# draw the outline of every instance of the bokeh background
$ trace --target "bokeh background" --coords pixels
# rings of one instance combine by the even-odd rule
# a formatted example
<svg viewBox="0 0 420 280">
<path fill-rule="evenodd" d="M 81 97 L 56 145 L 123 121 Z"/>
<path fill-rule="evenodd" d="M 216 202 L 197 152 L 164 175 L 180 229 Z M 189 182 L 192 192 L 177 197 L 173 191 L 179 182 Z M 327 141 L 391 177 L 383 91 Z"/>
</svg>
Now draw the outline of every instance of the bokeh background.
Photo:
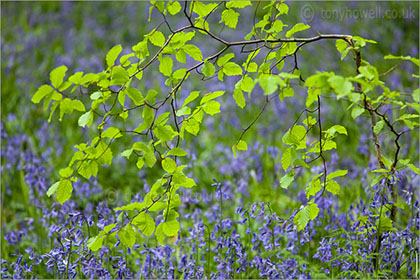
<svg viewBox="0 0 420 280">
<path fill-rule="evenodd" d="M 30 256 L 35 247 L 39 256 L 55 249 L 59 222 L 68 221 L 68 212 L 81 211 L 97 223 L 115 220 L 110 209 L 141 198 L 154 179 L 152 171 L 139 171 L 133 162 L 116 157 L 112 166 L 101 169 L 97 180 L 78 182 L 72 200 L 61 209 L 52 198 L 46 198 L 45 191 L 58 177 L 58 169 L 66 166 L 72 155 L 73 145 L 88 140 L 90 132 L 77 127 L 77 116 L 47 122 L 48 114 L 30 100 L 37 88 L 48 81 L 48 73 L 55 67 L 66 64 L 70 73 L 78 71 L 91 72 L 101 71 L 105 64 L 105 55 L 113 45 L 122 44 L 125 54 L 152 29 L 162 22 L 162 17 L 154 11 L 149 22 L 149 4 L 145 2 L 15 2 L 1 1 L 1 131 L 2 177 L 1 258 L 19 268 L 18 260 L 20 255 Z M 282 103 L 275 99 L 257 124 L 245 138 L 250 148 L 235 160 L 230 150 L 242 130 L 257 113 L 263 101 L 257 94 L 247 100 L 246 110 L 238 110 L 232 96 L 235 79 L 228 79 L 224 82 L 193 80 L 186 86 L 185 94 L 190 90 L 211 91 L 221 89 L 226 90 L 222 105 L 222 113 L 206 121 L 206 127 L 196 139 L 187 139 L 186 148 L 190 153 L 190 174 L 198 183 L 197 189 L 184 191 L 183 219 L 188 220 L 198 207 L 209 222 L 213 220 L 206 211 L 214 211 L 220 207 L 214 179 L 223 183 L 224 199 L 229 201 L 223 217 L 233 217 L 238 206 L 245 208 L 257 201 L 267 201 L 281 218 L 287 219 L 300 204 L 305 201 L 304 188 L 298 181 L 287 191 L 280 188 L 278 181 L 281 176 L 280 159 L 282 149 L 281 138 L 303 107 L 305 95 L 303 87 L 296 86 L 296 99 Z M 419 2 L 351 2 L 319 2 L 291 1 L 288 15 L 282 20 L 291 27 L 299 21 L 311 25 L 311 29 L 301 32 L 300 36 L 316 36 L 318 32 L 324 34 L 344 34 L 357 35 L 377 41 L 363 49 L 363 58 L 376 66 L 381 74 L 397 63 L 383 58 L 387 54 L 419 56 Z M 364 177 L 373 155 L 371 141 L 367 133 L 369 128 L 362 125 L 367 119 L 363 117 L 355 122 L 345 113 L 347 104 L 327 100 L 324 113 L 326 124 L 338 123 L 347 127 L 350 136 L 337 143 L 342 147 L 328 158 L 333 167 L 350 169 L 349 176 L 343 183 L 341 200 L 334 202 L 337 213 L 345 213 L 354 202 L 371 197 L 364 186 Z M 354 75 L 354 62 L 350 55 L 342 62 L 333 41 L 307 45 L 299 55 L 299 65 L 304 78 L 318 71 L 331 71 L 343 75 Z M 419 71 L 412 63 L 401 63 L 400 67 L 383 78 L 391 88 L 402 92 L 411 93 L 418 87 L 418 80 L 410 75 Z M 217 33 L 233 40 L 241 38 L 251 30 L 252 9 L 242 12 L 236 31 L 227 30 L 214 22 Z M 403 152 L 408 158 L 418 159 L 418 132 L 403 138 Z M 405 189 L 414 199 L 414 186 L 419 182 L 417 177 L 407 173 Z M 142 86 L 159 87 L 163 80 L 150 73 Z M 219 46 L 213 41 L 203 43 L 203 53 L 210 53 Z M 37 268 L 35 275 L 49 277 L 53 271 L 49 268 Z M 182 16 L 175 16 L 169 20 L 176 27 L 186 23 Z M 290 60 L 284 68 L 293 67 Z M 254 2 L 254 8 L 264 3 Z M 45 258 L 38 261 L 46 263 Z"/>
</svg>

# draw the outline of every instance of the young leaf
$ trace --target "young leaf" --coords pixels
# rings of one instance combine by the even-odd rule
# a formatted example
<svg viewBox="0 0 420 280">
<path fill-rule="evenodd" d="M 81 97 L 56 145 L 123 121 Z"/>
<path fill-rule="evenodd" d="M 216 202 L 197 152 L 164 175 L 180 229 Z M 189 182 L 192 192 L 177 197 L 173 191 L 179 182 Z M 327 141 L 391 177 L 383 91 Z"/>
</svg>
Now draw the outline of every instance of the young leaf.
<svg viewBox="0 0 420 280">
<path fill-rule="evenodd" d="M 59 181 L 55 183 L 48 189 L 47 194 L 48 198 L 49 197 L 56 192 L 57 189 L 60 183 L 60 181 Z"/>
<path fill-rule="evenodd" d="M 120 45 L 116 45 L 107 53 L 106 58 L 106 62 L 108 67 L 112 67 L 114 65 L 115 61 L 121 52 L 122 50 L 122 46 Z"/>
<path fill-rule="evenodd" d="M 337 195 L 339 193 L 340 189 L 340 185 L 335 181 L 332 180 L 327 182 L 326 190 L 332 193 L 333 194 Z"/>
<path fill-rule="evenodd" d="M 236 103 L 240 108 L 244 108 L 246 104 L 246 103 L 242 90 L 238 89 L 235 89 L 233 95 L 234 98 Z"/>
<path fill-rule="evenodd" d="M 155 223 L 152 217 L 148 214 L 144 212 L 143 212 L 139 214 L 133 219 L 132 223 L 136 225 L 144 235 L 149 236 L 151 236 L 153 233 L 155 229 Z"/>
<path fill-rule="evenodd" d="M 104 138 L 117 138 L 122 137 L 122 135 L 119 129 L 114 127 L 110 127 L 103 132 L 102 131 L 101 137 Z"/>
<path fill-rule="evenodd" d="M 374 132 L 375 134 L 379 134 L 382 129 L 384 126 L 385 122 L 382 120 L 380 121 L 378 121 L 374 127 Z"/>
<path fill-rule="evenodd" d="M 67 67 L 63 65 L 56 68 L 50 72 L 50 76 L 51 84 L 57 89 L 60 87 L 63 82 L 63 81 L 65 74 L 68 69 Z"/>
<path fill-rule="evenodd" d="M 290 173 L 288 173 L 280 179 L 280 185 L 283 189 L 287 189 L 290 184 L 294 181 L 294 177 L 292 173 L 288 172 Z"/>
<path fill-rule="evenodd" d="M 176 156 L 186 156 L 188 153 L 184 150 L 182 148 L 176 147 L 172 149 L 168 152 L 167 156 L 173 155 Z"/>
<path fill-rule="evenodd" d="M 169 3 L 168 1 L 167 8 L 168 12 L 172 15 L 174 15 L 178 13 L 181 9 L 181 6 L 179 2 L 177 1 L 170 1 Z"/>
<path fill-rule="evenodd" d="M 203 66 L 201 70 L 202 70 L 202 72 L 205 76 L 209 77 L 213 75 L 214 75 L 215 71 L 215 68 L 213 64 L 209 62 L 206 62 Z"/>
<path fill-rule="evenodd" d="M 185 52 L 195 60 L 198 61 L 202 61 L 203 59 L 203 57 L 201 51 L 197 46 L 189 44 L 187 44 L 182 47 L 182 48 Z M 196 1 L 195 3 L 197 3 Z"/>
<path fill-rule="evenodd" d="M 314 220 L 318 215 L 319 211 L 319 209 L 316 203 L 311 203 L 299 211 L 294 218 L 294 222 L 297 226 L 298 227 L 298 231 L 305 229 L 306 226 L 310 220 Z"/>
<path fill-rule="evenodd" d="M 183 107 L 185 106 L 196 99 L 199 95 L 200 91 L 192 91 L 189 95 L 185 100 L 182 106 Z"/>
<path fill-rule="evenodd" d="M 168 157 L 162 160 L 162 168 L 167 172 L 170 174 L 171 174 L 176 171 L 177 167 L 176 162 L 171 158 Z"/>
<path fill-rule="evenodd" d="M 292 147 L 289 147 L 283 154 L 281 160 L 281 165 L 285 172 L 290 165 L 292 160 Z"/>
<path fill-rule="evenodd" d="M 217 64 L 220 67 L 227 63 L 228 61 L 234 57 L 235 57 L 234 53 L 229 53 L 225 55 L 219 58 L 218 57 Z"/>
<path fill-rule="evenodd" d="M 237 23 L 238 23 L 239 13 L 232 9 L 225 9 L 222 13 L 221 20 L 218 22 L 220 23 L 222 22 L 227 26 L 233 29 L 236 29 Z"/>
<path fill-rule="evenodd" d="M 337 170 L 333 172 L 329 174 L 328 173 L 327 180 L 330 180 L 337 177 L 345 176 L 348 172 L 348 170 Z"/>
<path fill-rule="evenodd" d="M 155 30 L 148 38 L 151 43 L 156 46 L 161 47 L 163 46 L 165 42 L 165 38 L 162 32 Z"/>
<path fill-rule="evenodd" d="M 171 220 L 169 220 L 163 223 L 162 229 L 164 234 L 168 236 L 176 236 L 180 228 L 179 222 L 175 219 Z"/>
<path fill-rule="evenodd" d="M 224 74 L 228 75 L 226 76 L 242 75 L 242 69 L 240 66 L 233 62 L 226 62 L 228 63 L 224 64 L 222 69 L 223 69 Z"/>
<path fill-rule="evenodd" d="M 361 115 L 365 110 L 364 108 L 360 107 L 356 107 L 352 109 L 351 115 L 353 119 L 355 119 Z"/>
<path fill-rule="evenodd" d="M 31 101 L 36 104 L 38 103 L 45 97 L 54 91 L 54 90 L 51 86 L 47 85 L 42 85 L 36 92 L 32 98 Z"/>
<path fill-rule="evenodd" d="M 128 87 L 125 91 L 128 97 L 133 101 L 135 105 L 142 105 L 144 102 L 144 98 L 142 94 L 138 89 L 130 87 Z"/>
<path fill-rule="evenodd" d="M 221 112 L 220 109 L 220 103 L 216 101 L 212 100 L 206 103 L 205 104 L 203 108 L 205 113 L 209 114 L 210 115 L 214 115 Z"/>
<path fill-rule="evenodd" d="M 294 33 L 305 30 L 310 28 L 310 26 L 302 23 L 299 23 L 295 25 L 286 33 L 285 37 L 287 37 L 285 38 L 291 37 Z"/>
<path fill-rule="evenodd" d="M 93 115 L 92 111 L 89 111 L 80 116 L 80 117 L 78 121 L 78 125 L 82 127 L 86 127 L 85 126 L 89 127 L 92 123 L 93 119 Z"/>
<path fill-rule="evenodd" d="M 131 248 L 135 243 L 136 239 L 135 232 L 133 229 L 131 224 L 128 224 L 118 232 L 118 235 L 122 244 L 126 246 Z"/>
<path fill-rule="evenodd" d="M 315 179 L 316 177 L 308 184 L 308 185 L 305 190 L 305 192 L 308 200 L 311 196 L 315 196 L 322 188 L 321 184 L 319 179 Z"/>
<path fill-rule="evenodd" d="M 252 5 L 251 1 L 230 1 L 226 3 L 226 7 L 229 8 L 243 8 L 248 6 L 252 6 Z"/>
<path fill-rule="evenodd" d="M 159 59 L 160 63 L 159 67 L 159 71 L 164 75 L 170 77 L 172 73 L 173 61 L 171 57 L 167 56 L 160 56 Z"/>
<path fill-rule="evenodd" d="M 237 149 L 240 150 L 246 150 L 248 149 L 247 144 L 244 140 L 240 140 L 236 145 Z"/>
<path fill-rule="evenodd" d="M 57 199 L 60 204 L 62 204 L 68 200 L 71 196 L 72 191 L 73 189 L 71 181 L 68 179 L 61 179 L 58 186 L 56 191 L 57 195 Z"/>
<path fill-rule="evenodd" d="M 95 251 L 100 250 L 98 249 L 102 248 L 102 245 L 105 238 L 104 237 L 94 236 L 96 237 L 91 237 L 87 242 L 87 246 L 90 250 Z"/>
</svg>

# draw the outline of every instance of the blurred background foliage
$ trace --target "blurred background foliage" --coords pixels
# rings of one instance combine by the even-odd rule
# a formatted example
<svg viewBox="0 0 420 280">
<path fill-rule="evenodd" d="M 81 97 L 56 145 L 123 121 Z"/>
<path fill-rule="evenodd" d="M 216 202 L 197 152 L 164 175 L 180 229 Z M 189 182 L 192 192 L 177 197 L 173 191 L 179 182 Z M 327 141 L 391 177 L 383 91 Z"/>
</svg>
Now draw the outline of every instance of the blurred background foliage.
<svg viewBox="0 0 420 280">
<path fill-rule="evenodd" d="M 105 64 L 105 55 L 113 45 L 122 44 L 125 52 L 142 39 L 145 34 L 162 22 L 161 16 L 154 11 L 148 23 L 149 4 L 145 2 L 13 2 L 1 1 L 1 8 L 1 107 L 2 129 L 10 135 L 25 133 L 28 137 L 25 144 L 41 156 L 48 150 L 52 155 L 45 164 L 51 181 L 55 181 L 58 169 L 66 166 L 72 155 L 73 145 L 87 140 L 88 132 L 78 127 L 76 114 L 60 123 L 56 117 L 50 124 L 46 125 L 47 114 L 42 111 L 42 106 L 32 104 L 30 100 L 37 88 L 48 80 L 50 70 L 64 63 L 69 69 L 69 73 L 78 71 L 91 72 L 101 71 Z M 241 131 L 254 117 L 262 104 L 263 96 L 253 93 L 245 110 L 238 110 L 232 98 L 234 79 L 226 79 L 225 83 L 194 79 L 184 90 L 199 90 L 203 92 L 223 89 L 227 91 L 222 106 L 222 113 L 206 121 L 206 127 L 195 140 L 187 139 L 186 147 L 191 153 L 191 174 L 199 183 L 197 189 L 206 188 L 211 192 L 213 179 L 247 185 L 248 195 L 241 199 L 241 203 L 249 203 L 259 200 L 270 201 L 275 209 L 286 218 L 301 203 L 296 197 L 310 177 L 301 177 L 295 186 L 286 192 L 279 187 L 281 150 L 285 148 L 280 141 L 283 134 L 293 123 L 303 106 L 305 91 L 303 87 L 296 84 L 294 100 L 289 99 L 283 103 L 275 99 L 258 122 L 246 136 L 245 140 L 253 145 L 235 162 L 230 148 L 235 142 Z M 317 2 L 291 1 L 288 15 L 281 19 L 291 27 L 299 21 L 311 25 L 311 29 L 302 32 L 299 36 L 316 36 L 318 32 L 324 34 L 331 33 L 357 35 L 379 42 L 363 48 L 363 58 L 373 64 L 382 73 L 394 66 L 396 61 L 382 59 L 386 54 L 419 56 L 419 2 Z M 365 133 L 368 128 L 354 121 L 346 110 L 348 103 L 327 100 L 324 115 L 326 125 L 337 123 L 345 126 L 349 131 L 349 137 L 341 137 L 337 154 L 333 153 L 329 160 L 335 162 L 337 168 L 359 170 L 367 168 L 371 154 L 368 147 L 371 141 Z M 134 162 L 127 162 L 118 156 L 113 166 L 99 171 L 98 183 L 103 189 L 103 193 L 96 196 L 98 202 L 105 199 L 112 207 L 130 201 L 135 193 L 142 190 L 145 184 L 154 181 L 153 172 L 138 171 Z M 323 41 L 305 46 L 299 54 L 299 66 L 304 78 L 318 71 L 331 71 L 343 75 L 353 75 L 355 71 L 353 59 L 350 55 L 342 62 L 334 41 L 328 42 Z M 2 224 L 12 221 L 14 211 L 28 211 L 22 198 L 25 183 L 18 171 L 12 171 L 8 176 L 2 176 L 2 206 L 12 213 L 2 216 Z M 401 63 L 400 68 L 383 78 L 392 89 L 410 93 L 418 86 L 418 80 L 410 75 L 417 71 L 412 63 Z M 357 18 L 349 16 L 340 19 L 325 16 L 325 11 L 353 9 L 364 10 L 379 10 L 383 11 L 392 10 L 399 15 L 394 18 Z M 346 210 L 351 203 L 366 196 L 360 177 L 347 179 L 341 195 L 342 209 Z M 251 29 L 252 11 L 242 14 L 236 31 L 222 29 L 215 17 L 211 23 L 222 37 L 235 39 L 243 38 Z M 418 132 L 404 137 L 404 157 L 418 159 Z M 159 88 L 164 81 L 149 72 L 143 79 L 146 84 L 139 87 L 153 86 Z M 217 46 L 214 41 L 202 42 L 203 53 L 213 53 L 212 48 Z M 180 14 L 170 21 L 177 27 L 186 22 Z M 8 159 L 2 155 L 2 173 Z M 285 69 L 291 69 L 292 65 L 290 61 L 285 64 Z M 260 6 L 256 13 L 257 18 L 263 13 Z M 263 3 L 254 2 L 254 9 Z M 235 212 L 235 206 L 226 211 Z"/>
<path fill-rule="evenodd" d="M 2 40 L 1 65 L 2 80 L 1 87 L 2 107 L 1 116 L 6 129 L 10 134 L 21 130 L 30 135 L 30 146 L 41 154 L 39 144 L 41 140 L 35 132 L 45 123 L 46 116 L 41 107 L 31 103 L 30 99 L 37 88 L 48 80 L 48 73 L 52 68 L 65 64 L 69 69 L 69 73 L 78 71 L 91 72 L 103 70 L 105 54 L 113 46 L 121 43 L 126 52 L 154 27 L 163 21 L 161 16 L 154 11 L 150 22 L 147 21 L 149 4 L 145 2 L 2 2 Z M 319 33 L 330 33 L 358 35 L 378 42 L 378 44 L 370 44 L 363 49 L 363 58 L 378 67 L 379 72 L 384 72 L 393 66 L 396 62 L 382 59 L 386 54 L 418 56 L 418 2 L 298 2 L 289 3 L 290 11 L 283 21 L 290 26 L 300 21 L 311 25 L 311 29 L 302 32 L 300 36 L 313 36 Z M 203 132 L 192 147 L 198 155 L 194 163 L 194 176 L 208 185 L 214 177 L 219 177 L 218 171 L 219 161 L 214 159 L 220 157 L 227 161 L 232 160 L 232 155 L 217 154 L 217 145 L 231 146 L 239 135 L 241 126 L 245 127 L 258 111 L 263 99 L 254 96 L 246 110 L 228 110 L 235 107 L 231 94 L 226 96 L 224 112 L 209 121 L 209 129 Z M 296 88 L 302 95 L 295 101 L 282 103 L 276 99 L 246 138 L 247 142 L 260 142 L 263 147 L 271 146 L 283 149 L 280 140 L 283 133 L 293 122 L 299 112 L 296 108 L 304 98 L 304 88 Z M 351 55 L 341 62 L 334 41 L 307 45 L 299 54 L 299 64 L 304 78 L 318 71 L 334 71 L 338 74 L 351 75 L 355 72 Z M 46 140 L 50 147 L 59 146 L 64 153 L 52 158 L 49 167 L 64 167 L 71 156 L 72 146 L 86 139 L 83 130 L 77 127 L 77 116 L 72 116 L 59 123 L 56 119 L 48 126 Z M 346 126 L 352 136 L 342 140 L 338 154 L 359 162 L 366 162 L 366 154 L 346 154 L 348 144 L 353 151 L 361 142 L 359 126 L 345 112 L 347 104 L 330 100 L 331 106 L 326 116 L 327 123 L 337 122 Z M 99 181 L 104 187 L 133 188 L 139 184 L 136 168 L 124 168 L 121 163 L 112 169 L 119 172 L 101 171 Z M 394 71 L 385 78 L 393 89 L 411 92 L 418 81 L 410 76 L 415 70 L 412 64 L 404 63 L 400 66 L 403 71 Z M 269 186 L 278 178 L 275 162 L 262 156 L 265 178 L 262 185 Z M 374 10 L 382 13 L 393 10 L 395 19 L 389 19 L 378 16 L 362 18 L 347 14 L 341 19 L 333 16 L 349 12 Z M 221 36 L 229 36 L 232 32 L 239 38 L 249 32 L 251 27 L 246 18 L 253 14 L 242 14 L 236 31 L 220 29 Z M 256 192 L 252 199 L 266 199 L 271 197 L 272 188 L 249 188 Z M 216 87 L 213 80 L 205 82 L 196 79 L 191 87 L 205 91 Z M 233 93 L 233 82 L 228 79 L 224 85 L 218 82 L 218 87 L 225 87 L 228 93 Z M 262 3 L 254 2 L 257 18 L 262 12 Z M 179 27 L 184 20 L 180 14 L 174 20 Z M 233 129 L 215 125 L 220 122 L 228 123 Z M 159 85 L 160 81 L 149 73 L 148 78 Z M 217 19 L 213 19 L 213 25 L 218 31 Z M 208 42 L 207 49 L 213 46 L 215 42 Z"/>
</svg>

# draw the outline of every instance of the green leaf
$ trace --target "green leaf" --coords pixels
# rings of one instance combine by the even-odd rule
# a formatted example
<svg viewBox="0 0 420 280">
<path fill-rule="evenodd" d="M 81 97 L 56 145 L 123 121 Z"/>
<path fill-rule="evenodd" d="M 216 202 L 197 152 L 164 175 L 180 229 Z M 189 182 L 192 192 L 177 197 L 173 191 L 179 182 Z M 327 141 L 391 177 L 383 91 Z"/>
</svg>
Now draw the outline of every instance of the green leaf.
<svg viewBox="0 0 420 280">
<path fill-rule="evenodd" d="M 155 230 L 156 225 L 152 217 L 148 214 L 144 212 L 143 212 L 139 214 L 133 219 L 132 223 L 136 225 L 144 235 L 149 236 L 151 236 Z"/>
<path fill-rule="evenodd" d="M 60 87 L 63 82 L 64 77 L 68 69 L 67 67 L 63 65 L 56 68 L 50 72 L 50 78 L 52 86 L 56 88 L 57 89 Z"/>
<path fill-rule="evenodd" d="M 172 73 L 173 61 L 171 57 L 167 56 L 160 56 L 159 59 L 160 63 L 159 67 L 159 71 L 164 75 L 170 77 Z"/>
<path fill-rule="evenodd" d="M 144 166 L 145 161 L 143 157 L 139 157 L 136 163 L 136 165 L 139 170 L 143 168 L 142 167 Z"/>
<path fill-rule="evenodd" d="M 327 176 L 327 180 L 330 180 L 337 177 L 345 176 L 348 172 L 348 170 L 337 170 L 331 173 Z"/>
<path fill-rule="evenodd" d="M 167 172 L 170 174 L 174 173 L 176 171 L 177 167 L 176 162 L 171 158 L 168 157 L 162 160 L 162 168 Z"/>
<path fill-rule="evenodd" d="M 188 153 L 184 150 L 182 148 L 176 147 L 172 149 L 167 153 L 167 156 L 173 155 L 174 156 L 186 156 Z"/>
<path fill-rule="evenodd" d="M 408 167 L 414 172 L 418 175 L 420 175 L 420 169 L 414 165 L 410 163 L 406 165 L 408 166 L 406 167 Z"/>
<path fill-rule="evenodd" d="M 112 67 L 114 64 L 117 58 L 121 52 L 122 50 L 122 46 L 120 45 L 116 45 L 107 53 L 106 58 L 106 62 L 108 67 Z"/>
<path fill-rule="evenodd" d="M 229 60 L 235 57 L 234 53 L 229 53 L 225 55 L 219 58 L 218 57 L 217 64 L 220 67 L 227 63 Z"/>
<path fill-rule="evenodd" d="M 298 231 L 305 229 L 306 226 L 310 220 L 314 220 L 318 215 L 319 211 L 319 209 L 316 203 L 311 203 L 299 211 L 294 218 L 294 222 L 297 226 L 298 227 Z"/>
<path fill-rule="evenodd" d="M 181 49 L 177 51 L 176 54 L 176 58 L 179 62 L 184 63 L 186 63 L 186 54 L 184 50 L 182 49 Z"/>
<path fill-rule="evenodd" d="M 315 179 L 320 177 L 318 176 L 318 174 L 317 176 L 315 176 L 313 180 L 309 183 L 305 190 L 305 192 L 308 200 L 311 196 L 315 196 L 322 188 L 321 184 L 319 179 Z"/>
<path fill-rule="evenodd" d="M 280 15 L 284 14 L 288 14 L 289 8 L 285 2 L 281 2 L 277 4 L 278 14 Z"/>
<path fill-rule="evenodd" d="M 98 249 L 102 248 L 102 245 L 105 238 L 104 237 L 100 237 L 96 236 L 95 237 L 91 237 L 87 242 L 87 246 L 90 250 L 95 251 L 100 250 Z"/>
<path fill-rule="evenodd" d="M 163 231 L 163 223 L 161 223 L 156 227 L 155 236 L 156 234 L 156 238 L 161 245 L 164 244 L 165 237 Z"/>
<path fill-rule="evenodd" d="M 122 135 L 119 129 L 114 127 L 110 127 L 100 134 L 102 138 L 117 138 L 122 137 Z"/>
<path fill-rule="evenodd" d="M 236 148 L 239 150 L 246 150 L 248 149 L 247 144 L 245 141 L 241 140 L 236 144 Z"/>
<path fill-rule="evenodd" d="M 172 15 L 175 15 L 176 14 L 181 10 L 181 6 L 179 2 L 177 1 L 170 1 L 172 2 L 168 2 L 167 7 L 168 12 Z"/>
<path fill-rule="evenodd" d="M 56 192 L 57 189 L 60 183 L 60 181 L 59 181 L 55 183 L 48 189 L 47 194 L 48 198 L 49 197 Z"/>
<path fill-rule="evenodd" d="M 328 81 L 334 90 L 337 95 L 337 98 L 346 97 L 352 90 L 352 83 L 345 78 L 341 76 L 333 76 L 328 79 Z"/>
<path fill-rule="evenodd" d="M 193 12 L 197 13 L 202 19 L 212 12 L 217 6 L 217 4 L 213 3 L 208 4 L 204 4 L 204 3 L 200 1 L 195 1 L 193 7 Z"/>
<path fill-rule="evenodd" d="M 383 128 L 385 123 L 382 119 L 381 121 L 378 121 L 374 127 L 374 133 L 378 135 Z"/>
<path fill-rule="evenodd" d="M 360 107 L 356 107 L 352 109 L 351 115 L 353 119 L 355 119 L 361 115 L 365 110 L 364 108 Z"/>
<path fill-rule="evenodd" d="M 169 141 L 171 141 L 177 134 L 172 128 L 170 125 L 158 125 L 155 130 L 156 136 L 158 139 L 164 142 Z"/>
<path fill-rule="evenodd" d="M 215 71 L 215 67 L 212 63 L 208 62 L 206 62 L 203 66 L 201 70 L 204 75 L 208 77 L 212 76 L 213 74 L 214 76 Z"/>
<path fill-rule="evenodd" d="M 286 97 L 292 97 L 294 96 L 294 92 L 293 88 L 289 87 L 285 88 L 281 91 L 281 92 L 279 96 L 280 99 L 283 103 L 283 99 Z"/>
<path fill-rule="evenodd" d="M 197 135 L 200 129 L 200 127 L 199 122 L 192 118 L 189 118 L 183 122 L 186 131 L 194 135 Z"/>
<path fill-rule="evenodd" d="M 61 169 L 59 171 L 60 176 L 63 177 L 70 177 L 73 173 L 73 172 L 72 168 L 68 167 Z"/>
<path fill-rule="evenodd" d="M 197 46 L 189 44 L 187 44 L 182 47 L 182 48 L 185 52 L 195 60 L 198 61 L 202 61 L 203 59 L 203 57 L 201 51 Z M 196 1 L 195 3 L 197 3 Z"/>
<path fill-rule="evenodd" d="M 246 75 L 241 79 L 240 88 L 244 91 L 249 93 L 252 92 L 253 89 L 255 84 L 253 79 L 250 77 Z"/>
<path fill-rule="evenodd" d="M 393 55 L 389 54 L 391 55 L 387 55 L 383 58 L 386 59 L 393 59 L 408 60 L 415 64 L 415 65 L 419 66 L 419 59 L 417 58 L 413 58 L 410 56 L 397 56 Z"/>
<path fill-rule="evenodd" d="M 224 74 L 228 75 L 226 76 L 242 75 L 242 69 L 240 66 L 233 62 L 226 62 L 228 63 L 224 64 L 222 69 L 223 69 Z"/>
<path fill-rule="evenodd" d="M 216 92 L 212 92 L 205 94 L 207 95 L 204 95 L 200 102 L 201 105 L 207 103 L 209 101 L 221 96 L 226 92 L 224 91 L 214 91 Z"/>
<path fill-rule="evenodd" d="M 165 41 L 165 37 L 161 31 L 155 30 L 156 31 L 152 31 L 152 33 L 148 38 L 151 43 L 156 46 L 161 47 L 164 45 Z"/>
<path fill-rule="evenodd" d="M 128 72 L 121 66 L 115 66 L 112 71 L 112 78 L 110 84 L 111 85 L 124 85 L 129 79 L 130 78 Z"/>
<path fill-rule="evenodd" d="M 223 23 L 222 22 L 227 26 L 233 29 L 236 29 L 237 23 L 238 23 L 239 13 L 232 9 L 225 9 L 222 13 L 221 19 L 219 22 L 219 23 Z"/>
<path fill-rule="evenodd" d="M 180 231 L 180 226 L 178 221 L 175 219 L 173 220 L 169 220 L 163 223 L 162 229 L 164 234 L 168 236 L 177 236 L 179 229 Z"/>
<path fill-rule="evenodd" d="M 341 53 L 343 53 L 343 52 L 348 46 L 347 42 L 346 41 L 342 39 L 338 39 L 336 42 L 336 46 L 337 50 Z"/>
<path fill-rule="evenodd" d="M 81 162 L 79 167 L 78 169 L 78 173 L 85 178 L 89 180 L 92 175 L 95 177 L 97 176 L 98 170 L 98 164 L 95 162 L 97 161 L 83 161 L 85 162 Z"/>
<path fill-rule="evenodd" d="M 126 246 L 131 248 L 135 243 L 136 239 L 135 232 L 133 229 L 131 224 L 129 224 L 124 227 L 118 232 L 118 235 L 122 244 Z"/>
<path fill-rule="evenodd" d="M 299 23 L 295 25 L 286 33 L 285 37 L 287 37 L 285 38 L 291 37 L 294 33 L 305 30 L 310 28 L 310 26 L 302 23 Z"/>
<path fill-rule="evenodd" d="M 208 101 L 204 106 L 203 108 L 205 113 L 209 114 L 210 115 L 214 115 L 221 112 L 220 109 L 220 103 L 216 101 L 212 100 L 213 101 Z"/>
<path fill-rule="evenodd" d="M 40 102 L 43 98 L 52 93 L 54 90 L 51 86 L 47 85 L 42 85 L 35 93 L 31 100 L 32 102 L 36 104 Z"/>
<path fill-rule="evenodd" d="M 139 142 L 137 142 L 133 144 L 133 149 L 143 151 L 144 155 L 144 160 L 147 166 L 151 168 L 152 167 L 153 167 L 156 162 L 156 158 L 154 154 L 154 151 L 150 143 L 147 146 L 145 143 Z"/>
<path fill-rule="evenodd" d="M 340 189 L 340 185 L 335 181 L 331 180 L 333 181 L 328 181 L 327 183 L 326 190 L 330 192 L 335 195 L 339 194 Z"/>
<path fill-rule="evenodd" d="M 173 78 L 180 80 L 181 79 L 187 74 L 187 75 L 188 78 L 187 70 L 182 68 L 177 70 L 173 73 Z"/>
<path fill-rule="evenodd" d="M 73 189 L 71 181 L 68 179 L 61 179 L 58 186 L 56 191 L 57 195 L 57 199 L 60 204 L 62 204 L 68 200 L 71 196 L 72 191 Z"/>
<path fill-rule="evenodd" d="M 268 76 L 263 76 L 258 79 L 261 87 L 264 91 L 265 96 L 266 95 L 269 95 L 275 92 L 280 84 L 280 86 L 285 86 L 285 84 L 283 80 L 280 77 L 272 75 L 266 75 Z"/>
<path fill-rule="evenodd" d="M 307 132 L 305 127 L 301 125 L 295 125 L 289 131 L 285 133 L 282 140 L 284 144 L 291 145 L 296 145 L 298 149 L 306 147 L 306 134 Z"/>
<path fill-rule="evenodd" d="M 240 108 L 244 108 L 246 104 L 246 103 L 242 90 L 238 89 L 235 89 L 233 95 L 234 98 L 236 103 Z"/>
<path fill-rule="evenodd" d="M 82 127 L 88 126 L 86 127 L 88 127 L 92 124 L 93 120 L 93 115 L 92 111 L 88 111 L 79 117 L 78 121 L 78 125 Z"/>
<path fill-rule="evenodd" d="M 192 91 L 189 95 L 185 100 L 182 106 L 183 107 L 185 106 L 194 100 L 199 96 L 200 91 Z"/>
<path fill-rule="evenodd" d="M 282 156 L 281 161 L 282 168 L 283 168 L 285 172 L 290 165 L 291 165 L 292 159 L 292 147 L 288 147 L 290 148 L 286 149 Z"/>
<path fill-rule="evenodd" d="M 280 185 L 283 189 L 287 189 L 290 184 L 294 181 L 294 176 L 290 174 L 293 174 L 289 172 L 290 173 L 288 173 L 280 179 Z"/>
<path fill-rule="evenodd" d="M 359 67 L 359 71 L 366 79 L 371 80 L 378 76 L 377 70 L 373 66 L 369 65 L 365 66 L 361 66 Z"/>
<path fill-rule="evenodd" d="M 229 8 L 243 8 L 248 6 L 252 6 L 252 5 L 251 1 L 230 1 L 226 3 L 226 7 Z"/>
<path fill-rule="evenodd" d="M 142 113 L 144 124 L 148 127 L 152 124 L 154 117 L 154 109 L 148 106 L 145 106 L 143 109 Z"/>
<path fill-rule="evenodd" d="M 144 98 L 142 94 L 138 89 L 130 87 L 128 87 L 125 91 L 128 97 L 133 101 L 135 105 L 142 105 L 144 102 Z"/>
</svg>

